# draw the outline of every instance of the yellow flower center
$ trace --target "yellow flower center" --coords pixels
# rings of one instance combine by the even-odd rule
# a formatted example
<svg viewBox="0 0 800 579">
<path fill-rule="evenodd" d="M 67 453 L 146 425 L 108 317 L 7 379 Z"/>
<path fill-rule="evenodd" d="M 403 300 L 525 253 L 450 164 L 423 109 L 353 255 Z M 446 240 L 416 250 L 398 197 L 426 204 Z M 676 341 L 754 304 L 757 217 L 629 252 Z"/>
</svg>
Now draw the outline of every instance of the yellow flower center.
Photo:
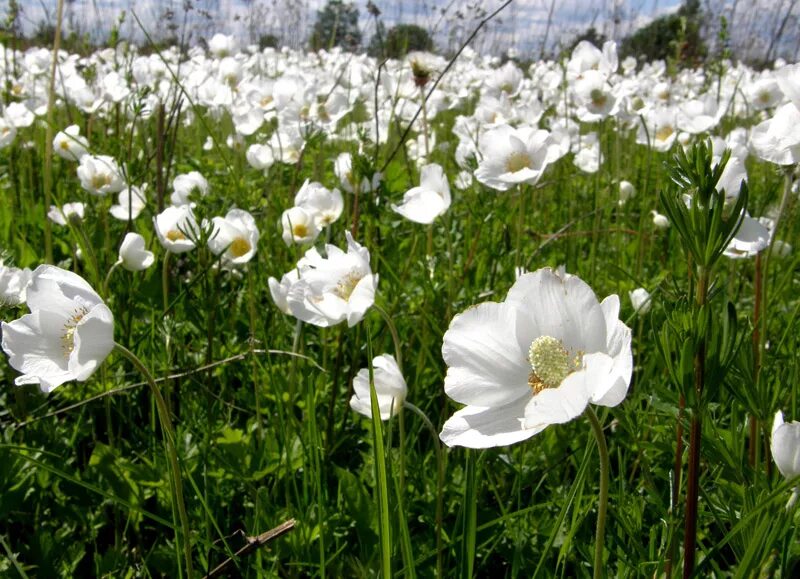
<svg viewBox="0 0 800 579">
<path fill-rule="evenodd" d="M 165 236 L 169 241 L 175 242 L 181 240 L 186 240 L 186 236 L 180 231 L 176 229 L 172 229 L 167 232 Z"/>
<path fill-rule="evenodd" d="M 293 236 L 297 238 L 304 238 L 308 236 L 309 232 L 307 225 L 303 224 L 297 224 L 292 226 L 292 230 Z"/>
<path fill-rule="evenodd" d="M 656 140 L 661 141 L 665 141 L 674 133 L 674 129 L 668 125 L 666 125 L 659 128 L 656 132 Z"/>
<path fill-rule="evenodd" d="M 229 248 L 230 253 L 236 258 L 238 258 L 244 255 L 250 251 L 252 246 L 247 240 L 241 237 L 237 237 L 231 244 Z"/>
<path fill-rule="evenodd" d="M 99 174 L 99 173 L 92 176 L 91 180 L 91 184 L 94 189 L 98 190 L 105 186 L 111 185 L 112 178 L 110 174 Z"/>
<path fill-rule="evenodd" d="M 579 353 L 573 359 L 560 340 L 550 336 L 541 336 L 532 342 L 529 349 L 528 358 L 532 369 L 527 382 L 536 395 L 546 388 L 557 388 L 565 378 L 579 367 L 583 356 Z"/>
<path fill-rule="evenodd" d="M 69 148 L 69 144 L 67 140 L 65 139 L 66 140 L 62 140 L 60 144 L 61 149 L 66 150 L 70 149 Z"/>
<path fill-rule="evenodd" d="M 62 352 L 65 359 L 68 359 L 74 349 L 74 335 L 78 324 L 88 312 L 87 308 L 83 306 L 75 309 L 72 314 L 67 320 L 63 326 L 61 340 Z"/>
<path fill-rule="evenodd" d="M 333 291 L 333 293 L 345 301 L 348 301 L 354 290 L 357 285 L 363 277 L 361 273 L 358 269 L 354 268 L 340 279 Z"/>
<path fill-rule="evenodd" d="M 529 156 L 525 153 L 516 151 L 507 158 L 505 167 L 508 173 L 514 173 L 522 170 L 526 168 L 531 168 L 533 164 Z"/>
</svg>

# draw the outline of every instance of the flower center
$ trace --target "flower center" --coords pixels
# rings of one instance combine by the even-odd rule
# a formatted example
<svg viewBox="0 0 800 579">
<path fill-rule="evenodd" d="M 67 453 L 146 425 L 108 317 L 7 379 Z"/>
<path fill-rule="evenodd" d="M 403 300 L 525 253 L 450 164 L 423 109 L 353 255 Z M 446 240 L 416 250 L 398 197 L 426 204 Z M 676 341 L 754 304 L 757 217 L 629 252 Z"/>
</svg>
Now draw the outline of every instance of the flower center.
<svg viewBox="0 0 800 579">
<path fill-rule="evenodd" d="M 91 180 L 91 184 L 94 189 L 98 190 L 105 186 L 109 186 L 112 180 L 111 175 L 107 174 L 101 174 L 99 173 L 92 176 Z"/>
<path fill-rule="evenodd" d="M 526 168 L 531 168 L 533 164 L 530 158 L 526 153 L 517 151 L 511 154 L 506 161 L 506 170 L 510 173 L 514 173 L 522 170 Z"/>
<path fill-rule="evenodd" d="M 595 88 L 590 91 L 590 98 L 594 106 L 599 108 L 605 106 L 607 101 L 607 97 L 603 91 L 599 89 Z"/>
<path fill-rule="evenodd" d="M 546 388 L 557 388 L 565 378 L 579 367 L 582 357 L 580 353 L 572 359 L 569 353 L 560 340 L 550 336 L 541 336 L 531 343 L 528 355 L 532 370 L 528 379 L 528 383 L 536 395 Z"/>
<path fill-rule="evenodd" d="M 84 305 L 75 309 L 71 315 L 64 324 L 61 339 L 62 352 L 65 359 L 68 359 L 74 349 L 74 335 L 78 324 L 88 312 L 88 310 Z"/>
<path fill-rule="evenodd" d="M 187 239 L 183 233 L 176 229 L 172 229 L 167 232 L 165 236 L 168 240 L 174 242 Z"/>
<path fill-rule="evenodd" d="M 229 248 L 230 253 L 236 258 L 241 257 L 247 253 L 251 250 L 251 244 L 245 239 L 241 237 L 237 237 L 231 244 Z"/>
<path fill-rule="evenodd" d="M 364 277 L 358 269 L 354 268 L 341 278 L 333 290 L 333 293 L 345 301 L 348 301 L 358 283 Z"/>
<path fill-rule="evenodd" d="M 662 141 L 666 141 L 674 132 L 673 128 L 669 125 L 665 125 L 658 129 L 656 133 L 656 140 Z"/>
<path fill-rule="evenodd" d="M 297 224 L 292 227 L 292 232 L 295 238 L 303 238 L 307 237 L 309 233 L 308 228 L 305 224 Z"/>
</svg>

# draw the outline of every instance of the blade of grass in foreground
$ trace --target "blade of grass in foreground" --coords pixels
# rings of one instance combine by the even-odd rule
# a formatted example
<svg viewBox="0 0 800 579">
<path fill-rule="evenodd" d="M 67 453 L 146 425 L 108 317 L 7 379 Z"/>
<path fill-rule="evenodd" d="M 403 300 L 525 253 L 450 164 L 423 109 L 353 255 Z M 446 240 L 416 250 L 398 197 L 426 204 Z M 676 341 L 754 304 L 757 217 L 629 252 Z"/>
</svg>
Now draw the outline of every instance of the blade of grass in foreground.
<svg viewBox="0 0 800 579">
<path fill-rule="evenodd" d="M 373 438 L 373 445 L 376 475 L 376 492 L 378 501 L 379 533 L 381 548 L 381 564 L 382 576 L 386 579 L 391 578 L 391 545 L 388 497 L 388 487 L 382 427 L 380 412 L 374 381 L 374 371 L 372 361 L 373 357 L 371 337 L 371 333 L 367 325 L 367 355 L 369 362 L 369 375 Z"/>
</svg>

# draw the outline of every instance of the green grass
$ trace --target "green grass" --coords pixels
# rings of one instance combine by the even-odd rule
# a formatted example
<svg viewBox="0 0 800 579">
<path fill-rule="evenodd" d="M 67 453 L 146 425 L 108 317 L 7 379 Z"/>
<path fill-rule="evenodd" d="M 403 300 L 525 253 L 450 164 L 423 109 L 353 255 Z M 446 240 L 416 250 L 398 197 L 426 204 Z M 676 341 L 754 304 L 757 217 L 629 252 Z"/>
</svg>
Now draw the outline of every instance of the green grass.
<svg viewBox="0 0 800 579">
<path fill-rule="evenodd" d="M 266 175 L 247 166 L 242 152 L 224 148 L 231 119 L 215 120 L 202 108 L 188 127 L 175 117 L 166 136 L 157 134 L 157 115 L 119 122 L 62 106 L 56 110 L 56 131 L 76 121 L 96 152 L 123 159 L 132 184 L 148 183 L 148 209 L 132 226 L 157 254 L 157 265 L 139 275 L 118 269 L 111 277 L 106 301 L 115 315 L 115 339 L 136 354 L 159 380 L 172 416 L 188 514 L 195 574 L 214 568 L 253 537 L 294 517 L 295 529 L 231 564 L 242 576 L 319 577 L 435 576 L 439 556 L 446 576 L 583 577 L 592 573 L 599 467 L 592 433 L 585 419 L 553 427 L 516 446 L 481 451 L 445 448 L 443 487 L 437 488 L 437 440 L 414 411 L 384 423 L 355 414 L 348 406 L 354 374 L 376 355 L 396 351 L 389 325 L 374 307 L 355 328 L 299 326 L 272 304 L 266 280 L 292 269 L 302 250 L 284 245 L 277 222 L 306 177 L 334 188 L 333 160 L 340 151 L 356 152 L 356 144 L 317 137 L 309 141 L 299 165 L 275 164 Z M 410 400 L 438 428 L 457 407 L 443 392 L 442 337 L 454 314 L 485 300 L 501 300 L 514 281 L 516 264 L 532 269 L 562 266 L 586 280 L 601 298 L 618 292 L 622 303 L 621 317 L 632 328 L 635 366 L 629 397 L 619 406 L 599 413 L 609 445 L 611 476 L 605 554 L 607 576 L 634 577 L 660 575 L 674 537 L 681 544 L 684 501 L 671 505 L 679 401 L 655 338 L 688 290 L 688 267 L 676 230 L 656 230 L 649 219 L 668 183 L 664 165 L 671 157 L 635 144 L 632 133 L 603 124 L 601 142 L 606 161 L 595 176 L 578 172 L 568 156 L 549 168 L 539 185 L 498 194 L 477 184 L 463 192 L 452 187 L 458 169 L 451 153 L 432 153 L 451 179 L 454 204 L 431 227 L 431 254 L 425 229 L 388 210 L 417 180 L 417 169 L 400 153 L 388 167 L 379 193 L 361 196 L 358 241 L 371 251 L 373 271 L 381 274 L 376 301 L 396 325 Z M 88 383 L 67 383 L 45 398 L 33 387 L 14 387 L 15 372 L 3 361 L 0 394 L 0 574 L 11 576 L 177 576 L 183 563 L 157 411 L 147 386 L 121 357 L 113 354 Z M 707 405 L 701 460 L 697 574 L 733 577 L 797 572 L 796 515 L 784 510 L 790 489 L 766 455 L 773 412 L 782 408 L 788 420 L 798 419 L 798 255 L 768 258 L 762 334 L 766 344 L 758 387 L 766 401 L 756 465 L 748 464 L 748 393 L 755 387 L 745 370 L 730 372 Z M 197 169 L 211 182 L 211 193 L 197 205 L 198 218 L 221 215 L 234 205 L 255 214 L 262 236 L 255 258 L 236 276 L 214 268 L 214 258 L 206 248 L 169 258 L 166 297 L 161 287 L 164 256 L 151 226 L 157 182 Z M 44 261 L 43 126 L 21 129 L 13 146 L 0 151 L 0 245 L 17 266 L 34 267 Z M 128 225 L 107 216 L 111 198 L 93 198 L 81 191 L 71 162 L 53 159 L 54 200 L 87 202 L 86 219 L 72 227 L 53 226 L 54 260 L 101 288 Z M 722 259 L 710 303 L 718 311 L 733 302 L 742 333 L 749 337 L 754 301 L 754 261 Z M 779 202 L 784 178 L 775 166 L 750 160 L 750 213 L 759 216 Z M 654 294 L 652 313 L 637 318 L 626 293 L 642 285 Z M 800 242 L 793 198 L 776 237 L 797 246 Z M 352 196 L 346 196 L 345 213 L 331 228 L 329 242 L 341 247 L 352 220 Z M 430 123 L 439 143 L 457 144 L 451 133 L 454 111 L 440 114 Z M 639 192 L 622 207 L 616 204 L 617 179 L 631 180 Z M 379 168 L 399 136 L 394 130 L 389 143 L 364 163 Z M 155 150 L 163 141 L 169 174 L 158 177 Z M 437 554 L 436 504 L 442 492 L 442 552 Z M 5 308 L 3 320 L 19 318 L 25 308 Z M 220 146 L 203 151 L 209 133 Z"/>
</svg>

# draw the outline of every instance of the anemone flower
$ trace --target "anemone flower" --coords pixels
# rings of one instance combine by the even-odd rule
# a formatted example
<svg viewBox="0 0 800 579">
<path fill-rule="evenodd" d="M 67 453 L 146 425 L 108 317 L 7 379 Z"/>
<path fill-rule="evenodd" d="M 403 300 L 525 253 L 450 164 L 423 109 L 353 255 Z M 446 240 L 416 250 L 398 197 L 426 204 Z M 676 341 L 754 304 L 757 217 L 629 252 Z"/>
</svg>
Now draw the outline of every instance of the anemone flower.
<svg viewBox="0 0 800 579">
<path fill-rule="evenodd" d="M 413 222 L 423 224 L 430 224 L 439 216 L 446 212 L 450 205 L 451 199 L 449 184 L 441 166 L 437 164 L 430 164 L 422 167 L 420 174 L 420 186 L 411 188 L 404 194 L 403 201 L 400 205 L 390 205 L 393 210 Z"/>
<path fill-rule="evenodd" d="M 231 209 L 224 218 L 220 217 L 213 217 L 213 231 L 208 243 L 210 250 L 216 255 L 222 255 L 223 266 L 240 266 L 250 261 L 255 254 L 260 234 L 253 217 L 249 212 L 239 209 Z"/>
<path fill-rule="evenodd" d="M 49 392 L 65 382 L 72 380 L 85 381 L 94 373 L 114 347 L 113 335 L 114 323 L 112 312 L 88 283 L 75 273 L 50 265 L 41 265 L 33 273 L 27 291 L 27 304 L 31 312 L 10 323 L 2 322 L 2 347 L 8 356 L 10 365 L 23 374 L 14 380 L 17 385 L 38 384 L 42 391 Z"/>
<path fill-rule="evenodd" d="M 134 232 L 128 232 L 123 240 L 119 250 L 119 262 L 127 271 L 141 271 L 150 267 L 154 262 L 154 254 L 146 249 L 145 239 L 139 234 Z"/>
<path fill-rule="evenodd" d="M 322 327 L 334 325 L 346 320 L 350 327 L 358 323 L 373 304 L 379 276 L 371 272 L 369 251 L 354 240 L 348 230 L 346 234 L 348 248 L 346 252 L 331 244 L 326 244 L 326 253 L 327 257 L 323 258 L 315 248 L 311 248 L 298 263 L 299 280 L 291 284 L 287 297 L 287 302 L 292 315 L 305 322 Z"/>
<path fill-rule="evenodd" d="M 402 407 L 407 393 L 407 386 L 402 374 L 394 357 L 388 354 L 384 354 L 373 359 L 373 379 L 379 407 L 381 420 L 387 420 L 398 413 Z M 350 401 L 350 405 L 353 410 L 369 418 L 372 417 L 369 368 L 362 368 L 353 379 L 353 387 L 354 393 Z"/>
<path fill-rule="evenodd" d="M 505 191 L 515 185 L 522 183 L 536 184 L 548 165 L 554 158 L 551 149 L 553 144 L 549 131 L 529 128 L 513 128 L 507 125 L 502 125 L 485 133 L 480 139 L 479 148 L 483 158 L 475 172 L 475 179 L 496 190 Z"/>
<path fill-rule="evenodd" d="M 482 448 L 506 445 L 527 439 L 552 424 L 568 422 L 581 415 L 590 403 L 616 407 L 626 396 L 632 372 L 631 331 L 619 318 L 619 297 L 613 294 L 600 303 L 588 284 L 570 274 L 559 275 L 547 268 L 519 276 L 503 302 L 485 302 L 467 310 L 453 319 L 444 337 L 442 352 L 448 368 L 444 385 L 446 393 L 456 402 L 467 405 L 445 422 L 440 438 L 446 445 Z"/>
</svg>

